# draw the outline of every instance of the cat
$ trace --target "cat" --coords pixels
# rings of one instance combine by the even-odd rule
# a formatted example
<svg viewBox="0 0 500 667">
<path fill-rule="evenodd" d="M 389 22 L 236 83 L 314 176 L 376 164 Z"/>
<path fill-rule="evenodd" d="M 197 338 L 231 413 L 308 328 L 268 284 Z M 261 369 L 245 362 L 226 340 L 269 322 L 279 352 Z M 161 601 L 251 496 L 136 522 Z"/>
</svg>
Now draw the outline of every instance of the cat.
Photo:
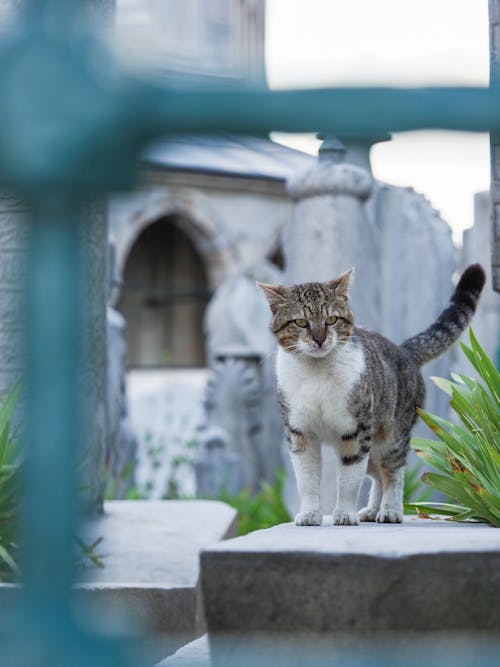
<svg viewBox="0 0 500 667">
<path fill-rule="evenodd" d="M 381 523 L 399 523 L 403 521 L 403 474 L 410 443 L 411 431 L 417 419 L 417 411 L 424 405 L 425 387 L 420 366 L 443 353 L 459 338 L 474 314 L 486 277 L 480 264 L 472 264 L 464 271 L 452 295 L 449 305 L 429 328 L 398 346 L 377 333 L 354 325 L 354 317 L 348 300 L 353 268 L 327 283 L 314 282 L 291 286 L 257 283 L 264 292 L 272 312 L 271 329 L 279 344 L 277 358 L 278 399 L 284 418 L 286 434 L 300 497 L 300 510 L 294 519 L 297 526 L 321 525 L 320 493 L 322 441 L 333 445 L 339 458 L 337 502 L 333 515 L 334 525 L 358 525 L 360 521 L 375 521 Z M 372 483 L 367 507 L 357 511 L 360 488 L 366 474 L 371 477 Z"/>
</svg>

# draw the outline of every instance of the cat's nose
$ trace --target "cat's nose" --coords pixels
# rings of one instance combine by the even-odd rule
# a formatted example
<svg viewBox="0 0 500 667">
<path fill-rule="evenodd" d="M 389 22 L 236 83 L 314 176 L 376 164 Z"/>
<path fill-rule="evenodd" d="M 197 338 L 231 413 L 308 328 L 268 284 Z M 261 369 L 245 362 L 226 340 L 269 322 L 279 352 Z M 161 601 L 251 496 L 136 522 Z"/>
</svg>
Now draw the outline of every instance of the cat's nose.
<svg viewBox="0 0 500 667">
<path fill-rule="evenodd" d="M 311 333 L 312 333 L 312 337 L 319 347 L 321 347 L 324 342 L 326 338 L 326 333 L 324 329 L 313 329 Z"/>
</svg>

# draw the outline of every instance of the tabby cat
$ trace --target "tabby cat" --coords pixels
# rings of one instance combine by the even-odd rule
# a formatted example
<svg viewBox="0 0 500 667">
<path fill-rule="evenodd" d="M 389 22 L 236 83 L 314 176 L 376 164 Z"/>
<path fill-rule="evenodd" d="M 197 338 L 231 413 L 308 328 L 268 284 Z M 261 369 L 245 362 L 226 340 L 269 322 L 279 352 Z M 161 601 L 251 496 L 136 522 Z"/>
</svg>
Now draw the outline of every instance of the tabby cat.
<svg viewBox="0 0 500 667">
<path fill-rule="evenodd" d="M 332 516 L 335 525 L 356 525 L 361 521 L 376 521 L 382 523 L 398 523 L 403 521 L 403 472 L 409 447 L 411 430 L 417 418 L 417 410 L 423 406 L 425 389 L 420 366 L 443 353 L 458 339 L 474 314 L 485 280 L 485 272 L 479 264 L 473 264 L 464 271 L 447 307 L 429 328 L 398 346 L 377 333 L 355 326 L 348 293 L 353 269 L 326 283 L 314 282 L 292 286 L 258 284 L 264 291 L 272 312 L 271 328 L 279 343 L 277 359 L 278 396 L 284 417 L 286 433 L 301 501 L 295 523 L 300 526 L 320 525 L 322 521 L 320 506 L 321 455 L 320 445 L 322 441 L 333 444 L 339 459 L 337 504 Z M 367 508 L 357 511 L 358 495 L 366 473 L 372 478 L 372 484 Z"/>
</svg>

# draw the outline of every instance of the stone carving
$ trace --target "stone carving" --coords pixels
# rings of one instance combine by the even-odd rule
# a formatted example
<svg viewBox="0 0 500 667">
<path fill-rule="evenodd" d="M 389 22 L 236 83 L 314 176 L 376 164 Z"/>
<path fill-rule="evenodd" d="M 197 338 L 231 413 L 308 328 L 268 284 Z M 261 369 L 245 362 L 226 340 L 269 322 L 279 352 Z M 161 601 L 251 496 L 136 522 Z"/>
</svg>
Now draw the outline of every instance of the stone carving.
<svg viewBox="0 0 500 667">
<path fill-rule="evenodd" d="M 209 427 L 217 427 L 226 433 L 225 450 L 228 455 L 238 455 L 239 469 L 238 477 L 241 486 L 249 487 L 253 492 L 257 489 L 259 477 L 259 465 L 257 453 L 257 441 L 261 430 L 259 410 L 260 406 L 258 366 L 260 362 L 260 356 L 245 356 L 243 351 L 228 352 L 220 355 L 213 366 L 208 380 L 206 401 L 207 423 Z"/>
<path fill-rule="evenodd" d="M 80 254 L 85 281 L 85 292 L 79 296 L 81 312 L 87 314 L 83 323 L 81 340 L 84 364 L 81 370 L 81 395 L 85 397 L 84 414 L 85 433 L 81 467 L 82 483 L 86 490 L 86 506 L 89 511 L 101 511 L 104 497 L 104 463 L 107 422 L 107 341 L 106 318 L 107 276 L 107 205 L 106 201 L 88 200 L 82 210 L 82 222 L 80 226 Z"/>
<path fill-rule="evenodd" d="M 260 480 L 274 481 L 277 470 L 283 465 L 281 457 L 282 427 L 276 404 L 273 353 L 275 344 L 269 329 L 269 316 L 268 309 L 255 284 L 256 273 L 261 280 L 279 280 L 279 272 L 268 262 L 259 267 L 231 277 L 217 290 L 208 308 L 206 318 L 207 344 L 211 365 L 205 406 L 207 429 L 199 457 L 200 462 L 210 462 L 214 465 L 234 466 L 234 456 L 238 461 L 238 488 L 248 487 L 253 493 L 258 490 Z M 213 428 L 223 433 L 216 450 L 211 446 Z M 198 492 L 207 486 L 200 478 L 198 484 Z M 204 474 L 215 476 L 215 473 L 208 473 L 205 465 Z"/>
<path fill-rule="evenodd" d="M 240 475 L 240 457 L 229 449 L 230 443 L 229 434 L 222 428 L 213 425 L 204 430 L 200 443 L 200 450 L 194 464 L 196 479 L 196 493 L 198 498 L 217 498 L 222 490 L 229 495 L 236 495 L 241 490 Z"/>
<path fill-rule="evenodd" d="M 108 306 L 107 313 L 108 341 L 108 383 L 107 390 L 108 412 L 108 428 L 106 442 L 106 469 L 112 489 L 114 498 L 123 498 L 128 490 L 135 485 L 135 472 L 137 448 L 137 440 L 131 425 L 126 394 L 125 368 L 124 364 L 126 349 L 124 335 L 126 324 L 124 319 L 119 312 Z"/>
</svg>

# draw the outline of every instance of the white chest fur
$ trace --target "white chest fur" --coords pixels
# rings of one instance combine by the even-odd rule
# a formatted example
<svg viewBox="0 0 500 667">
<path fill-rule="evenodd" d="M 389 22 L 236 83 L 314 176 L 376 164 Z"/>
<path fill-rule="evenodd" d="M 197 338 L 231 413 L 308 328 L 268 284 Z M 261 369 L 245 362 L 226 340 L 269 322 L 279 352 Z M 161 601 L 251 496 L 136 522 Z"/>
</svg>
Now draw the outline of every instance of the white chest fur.
<svg viewBox="0 0 500 667">
<path fill-rule="evenodd" d="M 362 348 L 352 343 L 348 343 L 340 350 L 320 359 L 316 359 L 305 356 L 293 356 L 279 348 L 277 358 L 277 370 L 278 386 L 284 397 L 289 408 L 288 420 L 291 426 L 300 430 L 306 434 L 317 437 L 326 442 L 335 443 L 341 435 L 354 430 L 357 424 L 348 411 L 348 399 L 352 389 L 358 380 L 364 368 L 364 357 Z"/>
</svg>

